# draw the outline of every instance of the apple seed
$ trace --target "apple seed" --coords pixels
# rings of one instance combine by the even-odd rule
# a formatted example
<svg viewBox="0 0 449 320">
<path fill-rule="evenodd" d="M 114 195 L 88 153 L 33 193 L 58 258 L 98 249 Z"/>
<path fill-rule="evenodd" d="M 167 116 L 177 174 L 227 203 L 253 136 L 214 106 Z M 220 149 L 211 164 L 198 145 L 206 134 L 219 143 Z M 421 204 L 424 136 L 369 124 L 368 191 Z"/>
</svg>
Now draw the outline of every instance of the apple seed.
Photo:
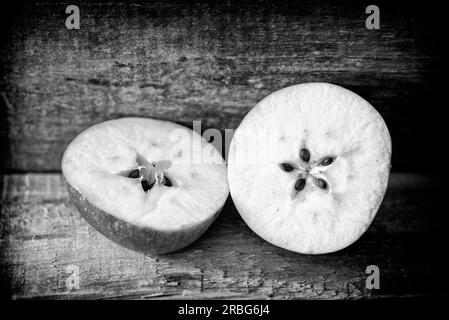
<svg viewBox="0 0 449 320">
<path fill-rule="evenodd" d="M 154 181 L 151 185 L 147 180 L 142 180 L 141 183 L 142 189 L 146 192 L 152 188 L 154 184 Z"/>
<path fill-rule="evenodd" d="M 310 157 L 310 151 L 309 153 L 308 149 L 304 148 L 300 150 L 300 157 L 303 161 L 307 163 L 308 161 L 309 163 Z"/>
<path fill-rule="evenodd" d="M 140 176 L 140 171 L 139 169 L 135 169 L 131 171 L 128 176 L 129 178 L 133 178 L 133 179 L 141 177 Z"/>
<path fill-rule="evenodd" d="M 306 179 L 301 178 L 301 179 L 298 180 L 295 184 L 295 190 L 300 191 L 304 189 L 306 183 Z"/>
<path fill-rule="evenodd" d="M 280 166 L 283 171 L 290 172 L 294 170 L 294 168 L 291 164 L 285 163 L 281 163 Z"/>
<path fill-rule="evenodd" d="M 164 178 L 162 182 L 162 184 L 163 184 L 168 187 L 172 187 L 173 185 L 172 181 L 166 176 L 164 176 Z"/>
<path fill-rule="evenodd" d="M 321 163 L 322 166 L 326 166 L 330 165 L 333 161 L 333 158 L 331 157 L 326 157 Z"/>
<path fill-rule="evenodd" d="M 327 189 L 327 185 L 328 186 L 326 181 L 324 179 L 320 178 L 316 178 L 314 179 L 317 185 L 322 189 Z"/>
</svg>

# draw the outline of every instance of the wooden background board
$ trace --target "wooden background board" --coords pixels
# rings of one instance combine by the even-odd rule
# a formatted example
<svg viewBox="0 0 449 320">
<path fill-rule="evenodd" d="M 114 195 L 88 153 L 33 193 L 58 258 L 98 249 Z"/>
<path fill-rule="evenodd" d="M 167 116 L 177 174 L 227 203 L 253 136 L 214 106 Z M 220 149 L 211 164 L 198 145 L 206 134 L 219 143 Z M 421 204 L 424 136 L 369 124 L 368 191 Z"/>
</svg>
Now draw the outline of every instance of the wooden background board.
<svg viewBox="0 0 449 320">
<path fill-rule="evenodd" d="M 59 171 L 62 152 L 70 140 L 93 123 L 124 116 L 145 116 L 171 120 L 190 126 L 193 120 L 201 120 L 204 128 L 235 128 L 249 109 L 264 96 L 285 86 L 311 81 L 332 82 L 351 89 L 372 103 L 386 120 L 393 138 L 393 171 L 436 171 L 435 166 L 423 166 L 423 149 L 434 151 L 440 147 L 438 126 L 429 124 L 439 121 L 438 110 L 441 85 L 439 35 L 444 29 L 433 6 L 415 6 L 411 3 L 381 4 L 381 30 L 365 29 L 366 4 L 353 1 L 253 1 L 239 1 L 199 2 L 191 6 L 179 1 L 148 1 L 131 4 L 110 2 L 105 4 L 79 2 L 81 13 L 81 30 L 67 30 L 64 26 L 66 2 L 31 2 L 17 7 L 15 12 L 5 9 L 2 29 L 0 98 L 0 146 L 2 171 Z"/>
<path fill-rule="evenodd" d="M 88 226 L 68 200 L 62 177 L 58 174 L 15 174 L 1 176 L 0 255 L 1 276 L 4 294 L 17 299 L 28 298 L 131 298 L 140 299 L 175 298 L 194 299 L 198 298 L 283 299 L 305 298 L 322 299 L 348 299 L 448 295 L 448 279 L 442 276 L 448 271 L 448 261 L 439 261 L 443 235 L 439 232 L 434 205 L 434 189 L 439 182 L 419 175 L 393 174 L 386 198 L 369 231 L 357 242 L 348 248 L 332 254 L 314 256 L 297 254 L 272 246 L 250 231 L 229 201 L 216 222 L 197 242 L 179 252 L 170 255 L 150 256 L 131 251 L 113 243 Z M 367 265 L 377 265 L 380 270 L 380 290 L 369 290 L 364 286 L 367 276 L 365 272 Z M 74 269 L 78 267 L 80 283 L 78 290 L 68 290 L 66 282 Z"/>
</svg>

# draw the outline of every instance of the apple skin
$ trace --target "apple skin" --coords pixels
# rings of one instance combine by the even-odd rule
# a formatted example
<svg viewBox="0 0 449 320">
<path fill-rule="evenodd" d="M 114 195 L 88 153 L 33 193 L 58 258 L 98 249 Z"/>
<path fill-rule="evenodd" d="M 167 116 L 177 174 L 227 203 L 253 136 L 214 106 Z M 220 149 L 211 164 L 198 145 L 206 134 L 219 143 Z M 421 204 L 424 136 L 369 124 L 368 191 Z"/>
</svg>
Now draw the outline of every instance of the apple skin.
<svg viewBox="0 0 449 320">
<path fill-rule="evenodd" d="M 147 254 L 165 254 L 177 251 L 189 245 L 199 238 L 209 227 L 218 216 L 222 208 L 219 209 L 216 213 L 206 220 L 200 223 L 188 227 L 182 230 L 165 232 L 147 227 L 140 227 L 129 223 L 99 209 L 90 203 L 77 189 L 73 187 L 66 181 L 69 197 L 84 219 L 95 229 L 107 238 L 124 247 L 135 251 Z"/>
</svg>

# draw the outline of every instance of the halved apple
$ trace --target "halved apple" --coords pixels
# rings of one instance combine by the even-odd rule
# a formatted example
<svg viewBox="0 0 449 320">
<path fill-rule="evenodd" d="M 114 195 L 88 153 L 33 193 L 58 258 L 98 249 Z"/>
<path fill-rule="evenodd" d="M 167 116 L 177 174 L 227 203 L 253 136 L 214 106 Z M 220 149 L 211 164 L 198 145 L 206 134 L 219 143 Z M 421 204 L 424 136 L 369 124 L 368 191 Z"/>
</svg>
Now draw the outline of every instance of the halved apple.
<svg viewBox="0 0 449 320">
<path fill-rule="evenodd" d="M 62 158 L 62 171 L 66 181 L 71 199 L 87 222 L 106 237 L 121 245 L 134 250 L 151 253 L 169 253 L 180 249 L 192 243 L 208 228 L 218 215 L 229 193 L 226 174 L 226 165 L 219 151 L 194 131 L 171 122 L 141 118 L 123 118 L 107 121 L 90 127 L 73 140 L 67 148 Z"/>
<path fill-rule="evenodd" d="M 386 124 L 380 115 L 369 103 L 353 92 L 335 85 L 324 83 L 311 83 L 292 86 L 273 93 L 258 103 L 246 116 L 236 131 L 231 143 L 228 162 L 228 178 L 232 198 L 242 218 L 253 231 L 267 241 L 279 247 L 302 253 L 315 254 L 333 252 L 344 248 L 358 239 L 369 227 L 384 197 L 390 172 L 391 140 Z"/>
</svg>

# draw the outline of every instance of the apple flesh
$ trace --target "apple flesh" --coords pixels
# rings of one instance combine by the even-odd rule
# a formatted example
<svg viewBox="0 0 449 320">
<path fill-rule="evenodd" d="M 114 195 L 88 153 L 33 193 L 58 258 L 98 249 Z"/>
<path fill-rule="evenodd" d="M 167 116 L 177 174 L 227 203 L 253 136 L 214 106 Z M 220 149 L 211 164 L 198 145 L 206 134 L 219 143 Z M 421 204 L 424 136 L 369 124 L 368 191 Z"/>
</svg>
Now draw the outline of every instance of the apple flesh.
<svg viewBox="0 0 449 320">
<path fill-rule="evenodd" d="M 353 92 L 335 85 L 324 83 L 308 83 L 285 88 L 270 95 L 258 103 L 246 116 L 235 132 L 230 147 L 228 162 L 228 179 L 232 198 L 242 218 L 253 231 L 267 241 L 277 246 L 300 253 L 315 254 L 334 252 L 346 247 L 358 239 L 369 227 L 383 199 L 388 183 L 391 155 L 391 139 L 386 124 L 380 115 L 369 103 Z"/>
<path fill-rule="evenodd" d="M 85 220 L 107 238 L 127 248 L 141 252 L 161 254 L 177 251 L 192 243 L 202 235 L 217 217 L 228 195 L 228 189 L 225 163 L 219 152 L 198 134 L 191 130 L 170 122 L 140 118 L 123 118 L 105 122 L 92 126 L 75 138 L 65 151 L 62 162 L 62 171 L 67 184 L 70 198 Z"/>
</svg>

